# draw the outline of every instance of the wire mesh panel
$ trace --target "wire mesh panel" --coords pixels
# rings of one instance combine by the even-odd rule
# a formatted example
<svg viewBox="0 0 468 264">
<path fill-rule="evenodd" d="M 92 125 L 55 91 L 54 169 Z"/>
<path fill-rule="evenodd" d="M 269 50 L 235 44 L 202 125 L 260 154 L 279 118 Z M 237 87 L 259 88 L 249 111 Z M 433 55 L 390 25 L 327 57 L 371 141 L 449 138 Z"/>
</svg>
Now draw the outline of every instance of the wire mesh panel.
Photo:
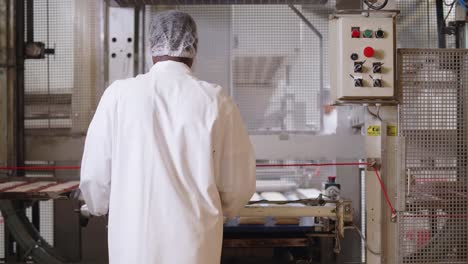
<svg viewBox="0 0 468 264">
<path fill-rule="evenodd" d="M 54 54 L 46 55 L 45 59 L 29 59 L 25 61 L 25 127 L 29 133 L 34 133 L 39 130 L 46 131 L 50 134 L 84 133 L 94 112 L 97 100 L 96 96 L 97 86 L 103 86 L 99 71 L 102 62 L 99 58 L 101 52 L 100 31 L 100 23 L 98 13 L 102 5 L 102 1 L 50 0 L 36 0 L 34 4 L 33 22 L 34 26 L 34 41 L 43 42 L 48 49 L 54 49 Z"/>
<path fill-rule="evenodd" d="M 232 91 L 233 96 L 238 103 L 248 128 L 253 132 L 297 131 L 318 132 L 321 128 L 321 95 L 324 89 L 322 79 L 327 78 L 323 74 L 325 63 L 322 59 L 325 54 L 324 36 L 328 31 L 328 21 L 327 16 L 333 9 L 328 9 L 327 5 L 301 6 L 300 10 L 319 32 L 315 33 L 286 5 L 271 5 L 265 6 L 247 5 L 233 6 L 232 13 L 232 36 L 233 40 L 232 59 L 232 72 L 233 76 Z"/>
<path fill-rule="evenodd" d="M 301 11 L 319 32 L 318 35 L 302 21 L 288 5 L 189 5 L 167 6 L 150 6 L 146 8 L 146 25 L 150 23 L 152 15 L 159 11 L 175 7 L 192 15 L 197 23 L 200 38 L 198 55 L 193 69 L 199 78 L 222 85 L 236 99 L 247 126 L 251 133 L 261 132 L 272 133 L 280 131 L 293 131 L 318 132 L 321 128 L 321 95 L 328 88 L 327 57 L 328 14 L 333 12 L 334 2 L 321 4 L 300 6 Z"/>
<path fill-rule="evenodd" d="M 406 166 L 407 172 L 405 186 L 399 189 L 399 193 L 405 197 L 406 211 L 399 215 L 399 250 L 402 263 L 468 263 L 468 184 L 468 126 L 467 114 L 468 50 L 418 50 L 404 49 L 399 51 L 400 82 L 402 101 L 400 112 L 400 132 L 406 139 Z"/>
<path fill-rule="evenodd" d="M 400 15 L 397 18 L 397 28 L 398 34 L 397 39 L 399 48 L 437 48 L 438 46 L 437 22 L 436 9 L 436 0 L 397 0 L 397 9 L 401 11 Z M 451 6 L 457 1 L 444 1 L 444 15 L 446 23 L 454 20 L 455 14 L 455 7 L 451 8 Z M 446 35 L 447 48 L 451 48 L 455 47 L 455 35 Z"/>
</svg>

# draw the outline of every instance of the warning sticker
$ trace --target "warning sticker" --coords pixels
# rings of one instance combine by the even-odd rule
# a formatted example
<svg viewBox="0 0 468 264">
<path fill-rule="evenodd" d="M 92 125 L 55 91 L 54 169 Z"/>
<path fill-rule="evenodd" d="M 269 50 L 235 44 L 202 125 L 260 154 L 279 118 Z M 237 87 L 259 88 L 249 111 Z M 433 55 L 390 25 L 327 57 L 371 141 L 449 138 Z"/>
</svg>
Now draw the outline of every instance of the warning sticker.
<svg viewBox="0 0 468 264">
<path fill-rule="evenodd" d="M 372 125 L 367 128 L 367 135 L 370 136 L 380 136 L 381 132 L 380 131 L 380 126 L 376 125 Z"/>
<path fill-rule="evenodd" d="M 397 136 L 397 127 L 394 125 L 388 125 L 387 128 L 387 136 Z"/>
</svg>

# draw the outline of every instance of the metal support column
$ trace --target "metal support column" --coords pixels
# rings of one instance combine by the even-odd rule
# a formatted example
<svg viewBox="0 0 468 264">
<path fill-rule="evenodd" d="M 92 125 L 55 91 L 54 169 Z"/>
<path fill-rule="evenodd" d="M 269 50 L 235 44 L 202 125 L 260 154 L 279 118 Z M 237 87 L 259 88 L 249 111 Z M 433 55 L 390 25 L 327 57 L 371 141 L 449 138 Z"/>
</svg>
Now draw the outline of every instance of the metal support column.
<svg viewBox="0 0 468 264">
<path fill-rule="evenodd" d="M 381 187 L 373 168 L 367 168 L 366 173 L 366 184 L 365 188 L 366 192 L 366 221 L 367 225 L 366 231 L 367 243 L 371 249 L 368 248 L 366 252 L 366 257 L 367 263 L 377 264 L 384 263 L 382 262 L 383 234 L 383 229 L 382 225 L 383 217 L 383 197 Z M 374 162 L 378 165 L 382 165 L 383 155 L 383 151 L 385 144 L 385 136 L 386 126 L 384 122 L 371 114 L 367 114 L 365 124 L 366 134 L 365 145 L 367 161 L 369 164 Z M 382 171 L 379 169 L 379 173 L 383 178 Z"/>
<path fill-rule="evenodd" d="M 446 48 L 446 26 L 444 16 L 443 4 L 444 6 L 443 0 L 436 0 L 436 14 L 437 20 L 438 40 L 438 47 L 441 48 Z"/>
</svg>

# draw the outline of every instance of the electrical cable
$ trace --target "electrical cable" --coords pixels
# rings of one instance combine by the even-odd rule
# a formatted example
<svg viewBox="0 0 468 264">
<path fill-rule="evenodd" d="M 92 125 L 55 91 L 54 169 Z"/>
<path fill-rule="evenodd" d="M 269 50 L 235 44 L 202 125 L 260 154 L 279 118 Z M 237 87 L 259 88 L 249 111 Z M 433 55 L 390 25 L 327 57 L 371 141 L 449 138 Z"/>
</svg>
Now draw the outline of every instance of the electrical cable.
<svg viewBox="0 0 468 264">
<path fill-rule="evenodd" d="M 352 226 L 348 226 L 344 227 L 345 231 L 347 229 L 352 229 L 356 231 L 360 236 L 365 248 L 371 253 L 378 256 L 382 254 L 380 253 L 375 251 L 370 248 L 367 242 L 366 238 L 363 234 L 361 230 L 356 226 L 353 224 Z"/>
<path fill-rule="evenodd" d="M 378 114 L 371 112 L 369 106 L 367 106 L 367 109 L 368 113 L 381 121 L 383 121 Z"/>
<path fill-rule="evenodd" d="M 371 9 L 376 10 L 380 10 L 382 9 L 388 4 L 388 0 L 384 0 L 384 2 L 379 5 L 376 5 L 376 3 L 372 3 L 368 1 L 370 0 L 363 0 L 364 3 Z"/>
<path fill-rule="evenodd" d="M 381 105 L 380 104 L 376 104 L 377 109 L 376 114 L 379 120 L 382 121 L 382 118 L 380 116 L 380 109 Z"/>
<path fill-rule="evenodd" d="M 387 203 L 389 206 L 391 210 L 392 216 L 392 218 L 397 215 L 395 214 L 397 213 L 392 204 L 386 191 L 386 188 L 382 180 L 381 179 L 376 166 L 372 166 L 374 170 L 376 176 L 380 184 L 382 192 L 383 193 Z"/>
<path fill-rule="evenodd" d="M 444 19 L 444 23 L 450 15 L 452 11 L 456 1 L 454 1 L 450 7 L 450 8 L 447 14 Z"/>
<path fill-rule="evenodd" d="M 449 4 L 444 0 L 443 3 L 447 6 L 451 6 L 457 2 L 457 0 L 453 0 L 451 4 L 450 2 Z"/>
</svg>

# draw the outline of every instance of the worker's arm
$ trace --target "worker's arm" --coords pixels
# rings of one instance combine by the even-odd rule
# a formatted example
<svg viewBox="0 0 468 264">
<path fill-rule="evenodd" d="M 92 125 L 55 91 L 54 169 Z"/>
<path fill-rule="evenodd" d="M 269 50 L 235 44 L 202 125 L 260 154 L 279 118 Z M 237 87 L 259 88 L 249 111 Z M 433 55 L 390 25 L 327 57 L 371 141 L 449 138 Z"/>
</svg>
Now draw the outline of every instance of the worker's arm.
<svg viewBox="0 0 468 264">
<path fill-rule="evenodd" d="M 90 214 L 100 216 L 108 213 L 110 195 L 112 152 L 113 123 L 116 101 L 114 87 L 110 86 L 105 92 L 102 97 L 89 127 L 87 133 L 82 161 L 81 168 L 80 189 L 84 199 L 88 207 Z"/>
<path fill-rule="evenodd" d="M 248 135 L 237 106 L 229 99 L 227 103 L 227 112 L 219 129 L 222 133 L 220 142 L 221 142 L 220 164 L 218 189 L 221 199 L 224 216 L 231 217 L 237 216 L 241 208 L 245 206 L 255 191 L 256 176 L 255 163 L 256 165 L 255 155 Z"/>
</svg>

